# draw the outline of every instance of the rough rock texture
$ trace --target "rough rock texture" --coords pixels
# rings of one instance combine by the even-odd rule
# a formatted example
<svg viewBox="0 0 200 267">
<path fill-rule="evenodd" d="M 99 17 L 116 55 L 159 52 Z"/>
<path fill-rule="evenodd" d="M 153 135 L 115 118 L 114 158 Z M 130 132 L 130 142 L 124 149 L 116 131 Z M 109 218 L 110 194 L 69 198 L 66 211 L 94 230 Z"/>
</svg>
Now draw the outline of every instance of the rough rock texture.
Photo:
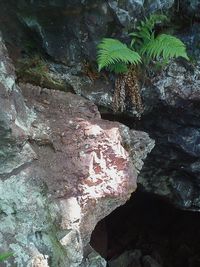
<svg viewBox="0 0 200 267">
<path fill-rule="evenodd" d="M 128 26 L 135 21 L 136 21 L 139 16 L 144 12 L 148 13 L 152 13 L 160 11 L 165 11 L 172 7 L 174 3 L 174 0 L 166 0 L 156 1 L 152 0 L 148 1 L 140 0 L 127 0 L 125 1 L 121 0 L 119 1 L 109 0 L 108 3 L 117 18 L 121 25 L 126 26 Z"/>
<path fill-rule="evenodd" d="M 200 17 L 200 1 L 198 0 L 182 0 L 184 1 L 180 1 L 178 7 L 179 7 L 181 12 L 185 18 L 194 19 L 199 19 Z"/>
<path fill-rule="evenodd" d="M 136 267 L 162 267 L 158 262 L 149 255 L 147 255 L 143 256 L 141 251 L 136 249 L 137 250 L 130 251 L 126 251 L 121 255 L 117 258 L 109 261 L 109 267 L 127 267 L 131 266 Z"/>
<path fill-rule="evenodd" d="M 90 0 L 62 1 L 41 1 L 23 0 L 17 1 L 11 0 L 9 1 L 1 0 L 0 7 L 2 14 L 1 16 L 5 26 L 1 28 L 11 45 L 18 46 L 25 30 L 32 34 L 37 44 L 42 46 L 46 53 L 54 59 L 58 61 L 64 62 L 70 65 L 74 62 L 83 62 L 83 58 L 90 61 L 95 59 L 96 49 L 96 45 L 101 38 L 105 36 L 118 35 L 123 31 L 123 26 L 131 27 L 134 21 L 141 16 L 144 12 L 155 12 L 159 10 L 163 11 L 170 8 L 173 4 L 174 0 L 157 0 L 145 1 L 141 0 L 111 1 Z M 28 40 L 26 45 L 32 46 Z M 21 30 L 19 30 L 19 24 L 21 24 Z M 13 34 L 9 36 L 9 30 Z M 15 38 L 15 44 L 11 43 Z"/>
<path fill-rule="evenodd" d="M 96 51 L 96 45 L 103 36 L 111 36 L 126 40 L 127 36 L 126 31 L 131 28 L 140 17 L 160 10 L 174 13 L 178 19 L 183 17 L 183 23 L 187 22 L 180 37 L 187 43 L 195 67 L 185 63 L 176 63 L 172 62 L 169 68 L 155 79 L 150 81 L 150 86 L 141 89 L 145 108 L 145 113 L 138 128 L 149 132 L 157 140 L 155 148 L 140 178 L 140 182 L 144 190 L 164 196 L 176 205 L 182 208 L 199 210 L 200 205 L 199 192 L 199 136 L 200 132 L 199 125 L 199 38 L 199 0 L 193 0 L 175 1 L 157 0 L 141 1 L 143 0 L 107 1 L 82 1 L 78 0 L 74 1 L 55 0 L 51 1 L 12 0 L 8 1 L 2 0 L 0 4 L 0 22 L 5 39 L 9 45 L 11 54 L 14 59 L 31 51 L 41 50 L 46 53 L 53 62 L 49 63 L 50 75 L 54 76 L 66 84 L 66 89 L 71 88 L 75 92 L 82 95 L 100 106 L 106 107 L 106 111 L 111 110 L 114 81 L 114 77 L 101 76 L 95 72 L 96 67 L 94 63 Z M 136 110 L 127 106 L 125 113 L 133 115 L 137 114 Z M 12 157 L 12 151 L 21 149 L 14 144 L 8 157 Z M 8 153 L 8 149 L 5 144 L 5 151 L 4 159 Z M 18 162 L 23 161 L 24 154 L 19 157 Z M 5 163 L 3 168 L 9 168 L 9 164 Z M 25 116 L 26 107 L 21 115 Z M 26 151 L 22 151 L 26 154 L 32 154 Z M 196 21 L 191 27 L 187 26 Z M 66 65 L 61 64 L 63 61 Z"/>
<path fill-rule="evenodd" d="M 147 134 L 133 131 L 121 124 L 102 120 L 96 106 L 92 103 L 80 97 L 73 94 L 44 89 L 30 85 L 20 85 L 24 98 L 19 88 L 15 83 L 15 76 L 13 67 L 8 58 L 6 49 L 1 39 L 0 46 L 0 88 L 0 118 L 1 124 L 0 137 L 0 231 L 1 251 L 13 251 L 15 255 L 9 259 L 10 266 L 60 267 L 72 267 L 79 266 L 84 267 L 105 266 L 106 262 L 89 247 L 90 236 L 97 222 L 107 215 L 114 209 L 126 202 L 130 195 L 136 188 L 136 182 L 137 172 L 141 169 L 142 161 L 153 147 L 154 143 Z"/>
<path fill-rule="evenodd" d="M 199 61 L 194 65 L 171 62 L 168 68 L 159 76 L 154 80 L 152 89 L 148 92 L 148 88 L 145 89 L 147 96 L 154 90 L 156 97 L 159 101 L 155 101 L 146 102 L 147 110 L 153 110 L 143 117 L 141 129 L 151 132 L 151 136 L 156 139 L 156 145 L 140 177 L 139 182 L 142 186 L 144 190 L 163 196 L 168 199 L 174 204 L 184 209 L 199 210 L 200 206 L 199 192 L 200 188 L 199 177 L 199 159 L 200 155 L 199 151 L 200 141 L 199 107 L 200 99 L 200 74 Z M 148 105 L 152 105 L 150 108 Z"/>
<path fill-rule="evenodd" d="M 12 0 L 9 1 L 3 0 L 0 3 L 0 28 L 8 45 L 10 54 L 15 61 L 24 56 L 29 56 L 39 51 L 44 56 L 48 55 L 48 59 L 52 61 L 48 66 L 51 76 L 65 85 L 64 90 L 66 91 L 70 89 L 92 101 L 97 105 L 112 109 L 113 82 L 109 82 L 110 78 L 97 74 L 96 57 L 96 46 L 103 36 L 112 36 L 118 38 L 127 39 L 127 28 L 131 29 L 135 26 L 135 22 L 144 15 L 162 10 L 162 12 L 168 10 L 173 4 L 174 0 L 162 0 L 140 1 L 136 0 L 116 1 L 93 1 L 83 1 L 79 0 L 75 1 L 40 1 L 22 0 L 18 1 Z M 31 84 L 33 76 L 29 81 Z M 137 113 L 134 108 L 133 113 Z M 37 85 L 43 85 L 38 82 Z M 53 88 L 49 86 L 46 88 Z"/>
</svg>

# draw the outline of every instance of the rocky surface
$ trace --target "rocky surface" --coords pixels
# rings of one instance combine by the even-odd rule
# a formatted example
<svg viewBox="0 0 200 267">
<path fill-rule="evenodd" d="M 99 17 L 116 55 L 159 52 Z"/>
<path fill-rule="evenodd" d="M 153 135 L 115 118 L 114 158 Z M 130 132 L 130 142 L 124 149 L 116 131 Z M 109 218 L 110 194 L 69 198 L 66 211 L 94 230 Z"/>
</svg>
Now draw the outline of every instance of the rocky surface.
<svg viewBox="0 0 200 267">
<path fill-rule="evenodd" d="M 117 207 L 125 203 L 135 189 L 137 175 L 142 166 L 142 161 L 155 145 L 146 133 L 133 131 L 119 123 L 102 120 L 96 106 L 92 103 L 79 96 L 68 93 L 45 89 L 27 84 L 16 85 L 14 69 L 8 57 L 4 44 L 1 39 L 0 46 L 1 69 L 0 74 L 0 119 L 1 123 L 0 134 L 0 146 L 1 150 L 0 159 L 0 229 L 1 251 L 14 251 L 14 257 L 10 258 L 6 266 L 29 266 L 42 267 L 52 266 L 73 267 L 77 266 L 86 267 L 106 266 L 106 262 L 89 246 L 90 236 L 97 222 L 107 215 Z"/>
<path fill-rule="evenodd" d="M 1 19 L 6 27 L 1 27 L 7 41 L 12 45 L 20 47 L 20 43 L 23 39 L 24 46 L 29 46 L 34 45 L 34 39 L 38 46 L 42 46 L 45 52 L 50 56 L 57 61 L 63 62 L 69 65 L 79 62 L 83 63 L 83 60 L 95 61 L 96 49 L 96 45 L 103 36 L 120 35 L 123 31 L 123 27 L 132 27 L 134 21 L 144 13 L 154 12 L 168 10 L 173 4 L 175 0 L 162 0 L 140 1 L 136 0 L 116 1 L 111 0 L 107 1 L 82 0 L 72 1 L 55 1 L 30 1 L 32 0 L 24 1 L 7 1 L 3 0 L 0 4 L 2 14 Z M 32 40 L 28 39 L 26 41 L 22 38 L 25 32 L 32 35 Z M 13 45 L 13 39 L 15 39 L 15 43 Z M 21 31 L 19 26 L 21 23 Z M 12 36 L 10 33 L 12 30 Z"/>
<path fill-rule="evenodd" d="M 120 266 L 127 267 L 131 266 L 136 267 L 161 267 L 161 265 L 154 259 L 149 255 L 142 256 L 142 252 L 139 250 L 135 250 L 131 251 L 127 251 L 125 252 L 117 258 L 109 261 L 109 267 L 122 267 Z"/>
<path fill-rule="evenodd" d="M 114 88 L 114 77 L 105 73 L 101 74 L 97 73 L 95 62 L 96 45 L 103 36 L 113 36 L 127 41 L 127 32 L 142 16 L 161 10 L 177 18 L 180 28 L 179 36 L 187 45 L 192 63 L 180 62 L 171 62 L 166 70 L 149 79 L 145 85 L 141 87 L 141 92 L 145 111 L 140 122 L 136 122 L 135 118 L 129 119 L 127 115 L 133 116 L 138 115 L 136 109 L 130 106 L 127 100 L 123 121 L 131 127 L 138 124 L 138 129 L 147 131 L 156 141 L 156 146 L 140 176 L 140 184 L 142 189 L 157 194 L 166 198 L 180 208 L 194 210 L 199 210 L 200 206 L 199 193 L 199 136 L 200 132 L 199 127 L 199 58 L 199 0 L 169 1 L 162 0 L 140 1 L 136 0 L 116 1 L 112 0 L 106 1 L 26 1 L 2 0 L 0 4 L 0 21 L 3 26 L 2 30 L 10 51 L 11 56 L 15 60 L 21 56 L 26 56 L 36 51 L 48 55 L 47 67 L 50 79 L 61 81 L 62 90 L 74 92 L 85 97 L 103 108 L 102 112 L 112 113 L 112 100 Z M 41 77 L 39 85 L 46 86 Z M 120 120 L 120 112 L 113 119 Z"/>
<path fill-rule="evenodd" d="M 200 1 L 198 0 L 184 0 L 179 2 L 177 7 L 178 7 L 183 15 L 184 18 L 187 19 L 193 20 L 198 19 L 200 18 L 199 14 L 200 8 Z"/>
<path fill-rule="evenodd" d="M 199 173 L 198 169 L 199 159 L 199 142 L 200 138 L 199 123 L 200 80 L 200 76 L 199 63 L 197 62 L 195 66 L 188 64 L 184 65 L 179 63 L 171 62 L 168 68 L 154 81 L 153 88 L 158 101 L 146 102 L 147 110 L 152 110 L 144 116 L 141 123 L 142 125 L 141 129 L 151 132 L 152 137 L 156 138 L 156 146 L 151 155 L 151 157 L 139 179 L 142 188 L 148 192 L 153 192 L 168 199 L 174 204 L 183 209 L 200 210 L 199 191 Z M 152 91 L 147 92 L 148 88 L 145 88 L 147 95 Z M 153 107 L 149 108 L 152 103 Z"/>
<path fill-rule="evenodd" d="M 140 1 L 130 0 L 122 1 L 109 0 L 108 3 L 121 25 L 125 27 L 128 27 L 135 22 L 136 22 L 139 17 L 144 13 L 149 14 L 149 13 L 153 13 L 161 11 L 165 11 L 172 7 L 174 3 L 174 0 L 166 0 L 157 1 L 153 0 L 149 1 L 138 0 Z"/>
<path fill-rule="evenodd" d="M 16 62 L 19 58 L 29 56 L 39 51 L 44 57 L 48 54 L 48 60 L 51 61 L 48 67 L 51 77 L 61 81 L 62 86 L 62 90 L 69 90 L 81 95 L 101 106 L 108 108 L 112 111 L 113 77 L 102 76 L 97 73 L 96 58 L 96 46 L 103 36 L 111 36 L 124 39 L 128 39 L 127 32 L 127 28 L 132 29 L 138 19 L 144 15 L 162 10 L 162 12 L 168 10 L 173 6 L 174 0 L 162 0 L 140 1 L 136 0 L 116 1 L 61 1 L 9 1 L 2 0 L 0 4 L 0 25 L 5 25 L 1 29 L 12 57 Z M 39 85 L 49 88 L 54 88 L 47 82 L 41 81 L 41 77 L 35 78 L 30 74 L 30 79 L 25 79 L 25 74 L 21 73 L 22 79 L 27 80 L 32 83 L 34 78 Z"/>
</svg>

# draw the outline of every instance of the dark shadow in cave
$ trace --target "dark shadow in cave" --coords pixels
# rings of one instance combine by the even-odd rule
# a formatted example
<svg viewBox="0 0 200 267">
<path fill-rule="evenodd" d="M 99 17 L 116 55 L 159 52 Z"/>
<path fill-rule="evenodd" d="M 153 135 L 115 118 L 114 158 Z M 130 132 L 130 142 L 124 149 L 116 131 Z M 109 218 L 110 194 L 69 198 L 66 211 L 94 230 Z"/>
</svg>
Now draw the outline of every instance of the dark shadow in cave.
<svg viewBox="0 0 200 267">
<path fill-rule="evenodd" d="M 196 212 L 185 211 L 177 209 L 168 203 L 153 195 L 141 192 L 138 190 L 125 205 L 121 206 L 99 223 L 93 232 L 91 240 L 91 245 L 101 254 L 105 257 L 105 250 L 107 260 L 118 256 L 125 251 L 137 249 L 140 250 L 143 256 L 149 255 L 159 263 L 163 267 L 200 267 L 200 214 Z M 131 267 L 136 267 L 135 265 L 131 265 Z M 99 239 L 101 244 L 99 245 Z M 104 239 L 104 245 L 102 242 Z"/>
</svg>

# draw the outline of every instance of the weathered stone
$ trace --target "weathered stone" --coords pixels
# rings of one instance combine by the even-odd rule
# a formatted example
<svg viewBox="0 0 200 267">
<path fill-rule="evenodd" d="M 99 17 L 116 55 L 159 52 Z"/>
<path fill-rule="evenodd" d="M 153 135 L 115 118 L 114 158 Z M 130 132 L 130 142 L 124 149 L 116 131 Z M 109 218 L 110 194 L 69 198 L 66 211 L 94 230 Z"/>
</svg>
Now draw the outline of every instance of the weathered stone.
<svg viewBox="0 0 200 267">
<path fill-rule="evenodd" d="M 1 119 L 0 144 L 1 155 L 0 170 L 0 225 L 1 251 L 14 251 L 14 256 L 7 261 L 13 266 L 58 267 L 85 267 L 100 266 L 105 267 L 106 261 L 92 251 L 85 255 L 91 234 L 97 222 L 107 215 L 117 207 L 124 204 L 136 187 L 137 172 L 141 168 L 142 160 L 153 145 L 153 141 L 147 135 L 141 132 L 142 138 L 117 122 L 111 122 L 102 120 L 96 106 L 92 103 L 79 96 L 68 93 L 45 89 L 27 84 L 21 84 L 19 88 L 15 83 L 14 69 L 9 59 L 4 45 L 1 40 L 0 47 L 1 70 L 0 77 L 1 92 L 0 97 L 0 115 Z M 131 144 L 135 140 L 136 144 L 142 143 L 138 151 L 138 164 L 134 156 L 136 164 L 131 160 Z M 124 147 L 126 142 L 130 142 L 126 149 Z"/>
<path fill-rule="evenodd" d="M 184 209 L 199 210 L 200 205 L 199 198 L 199 190 L 200 186 L 198 168 L 199 155 L 200 125 L 199 121 L 200 81 L 200 73 L 199 64 L 198 60 L 194 66 L 190 63 L 172 61 L 164 71 L 153 80 L 151 91 L 148 91 L 148 88 L 142 88 L 146 93 L 145 97 L 146 113 L 142 123 L 146 131 L 151 132 L 156 141 L 156 145 L 145 167 L 139 178 L 139 182 L 144 190 L 163 196 L 179 207 Z M 148 101 L 148 96 L 153 89 L 155 92 L 154 97 L 159 99 L 159 106 L 157 101 Z"/>
<path fill-rule="evenodd" d="M 48 54 L 58 61 L 64 62 L 70 65 L 74 62 L 79 62 L 83 60 L 83 54 L 86 58 L 95 59 L 95 50 L 96 42 L 104 35 L 110 31 L 109 24 L 113 20 L 111 14 L 105 1 L 79 1 L 59 1 L 61 2 L 53 1 L 54 2 L 48 1 L 44 2 L 40 1 L 35 2 L 29 1 L 27 2 L 21 1 L 17 3 L 18 17 L 37 37 L 45 50 Z"/>
<path fill-rule="evenodd" d="M 184 106 L 184 102 L 192 102 L 199 101 L 200 95 L 200 67 L 198 63 L 194 68 L 188 64 L 188 67 L 174 62 L 171 62 L 165 73 L 163 71 L 163 75 L 159 76 L 159 79 L 153 84 L 158 92 L 160 100 L 168 104 L 166 105 L 179 107 Z"/>
<path fill-rule="evenodd" d="M 118 257 L 115 259 L 109 261 L 109 267 L 122 267 L 120 266 L 126 267 L 130 267 L 128 266 L 135 267 L 142 267 L 141 262 L 142 254 L 140 250 L 136 250 L 132 251 L 126 251 Z"/>
<path fill-rule="evenodd" d="M 199 14 L 200 8 L 200 1 L 198 0 L 182 0 L 184 1 L 180 1 L 178 6 L 179 10 L 183 16 L 188 18 L 189 17 L 193 19 L 198 19 L 200 18 Z"/>
<path fill-rule="evenodd" d="M 134 26 L 134 22 L 141 16 L 145 9 L 146 13 L 152 13 L 157 12 L 161 10 L 166 10 L 173 6 L 174 2 L 174 0 L 167 1 L 165 0 L 153 0 L 149 1 L 139 0 L 130 0 L 122 1 L 124 0 L 118 1 L 110 0 L 108 1 L 109 5 L 114 12 L 120 23 L 124 26 L 129 26 L 130 28 L 131 22 Z"/>
<path fill-rule="evenodd" d="M 80 0 L 74 1 L 26 1 L 22 0 L 18 1 L 7 1 L 3 0 L 0 4 L 1 19 L 4 25 L 1 29 L 4 33 L 5 37 L 15 51 L 22 52 L 28 48 L 41 46 L 47 54 L 57 61 L 66 63 L 70 66 L 77 63 L 85 60 L 89 62 L 96 60 L 96 45 L 102 37 L 118 35 L 123 32 L 124 25 L 133 29 L 135 20 L 142 16 L 145 10 L 146 14 L 155 12 L 161 10 L 168 10 L 173 4 L 175 0 L 153 0 L 149 1 L 137 0 L 115 1 L 84 1 Z M 31 37 L 27 39 L 27 30 Z M 12 42 L 14 38 L 15 43 Z"/>
<path fill-rule="evenodd" d="M 161 265 L 160 264 L 156 262 L 156 260 L 151 257 L 152 256 L 147 255 L 145 256 L 144 256 L 142 260 L 143 260 L 143 267 L 161 267 Z"/>
</svg>

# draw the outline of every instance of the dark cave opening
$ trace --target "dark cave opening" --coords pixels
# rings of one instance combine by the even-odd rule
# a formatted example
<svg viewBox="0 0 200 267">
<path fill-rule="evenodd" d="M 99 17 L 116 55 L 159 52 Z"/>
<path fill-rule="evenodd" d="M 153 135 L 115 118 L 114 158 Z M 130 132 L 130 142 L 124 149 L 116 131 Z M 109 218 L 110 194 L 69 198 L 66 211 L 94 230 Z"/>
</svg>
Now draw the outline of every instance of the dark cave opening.
<svg viewBox="0 0 200 267">
<path fill-rule="evenodd" d="M 200 216 L 199 212 L 184 211 L 176 208 L 162 199 L 154 195 L 142 192 L 138 189 L 132 196 L 128 202 L 114 211 L 97 225 L 92 235 L 91 242 L 92 247 L 97 250 L 100 254 L 106 258 L 108 262 L 108 266 L 123 267 L 200 267 L 200 230 L 199 226 L 200 222 Z M 132 251 L 137 259 L 132 258 L 132 262 L 121 261 L 117 262 L 113 260 L 126 251 Z"/>
</svg>

